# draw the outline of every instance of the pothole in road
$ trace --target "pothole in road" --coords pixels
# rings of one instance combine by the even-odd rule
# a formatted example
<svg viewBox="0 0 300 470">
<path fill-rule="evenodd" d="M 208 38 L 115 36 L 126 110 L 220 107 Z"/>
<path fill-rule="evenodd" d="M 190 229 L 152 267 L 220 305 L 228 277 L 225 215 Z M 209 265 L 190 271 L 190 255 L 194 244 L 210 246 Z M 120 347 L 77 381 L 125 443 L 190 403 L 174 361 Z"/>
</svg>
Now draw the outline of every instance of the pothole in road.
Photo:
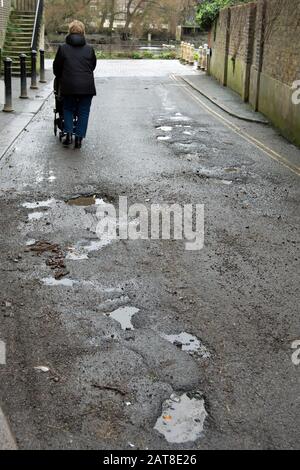
<svg viewBox="0 0 300 470">
<path fill-rule="evenodd" d="M 54 287 L 62 286 L 67 287 L 73 287 L 78 281 L 66 278 L 57 280 L 57 279 L 50 277 L 42 279 L 43 284 L 47 286 Z"/>
<path fill-rule="evenodd" d="M 161 130 L 163 132 L 170 132 L 174 129 L 173 128 L 172 126 L 160 126 L 156 128 L 158 129 L 156 130 Z"/>
<path fill-rule="evenodd" d="M 158 419 L 154 428 L 156 430 L 165 437 L 168 442 L 180 444 L 195 441 L 201 437 L 204 429 L 204 424 L 208 414 L 205 408 L 205 402 L 202 393 L 198 392 L 188 393 L 179 396 L 173 394 L 170 398 L 163 403 L 162 414 Z"/>
<path fill-rule="evenodd" d="M 68 205 L 73 206 L 88 207 L 88 206 L 105 204 L 105 201 L 97 196 L 98 195 L 87 195 L 85 196 L 79 196 L 72 198 L 68 199 L 66 202 Z"/>
<path fill-rule="evenodd" d="M 47 200 L 42 201 L 26 202 L 22 204 L 22 208 L 23 207 L 29 210 L 34 210 L 28 214 L 28 220 L 31 221 L 35 221 L 39 220 L 44 217 L 45 213 L 46 213 L 47 209 L 52 208 L 50 207 L 58 201 L 52 198 Z M 36 210 L 39 209 L 41 210 Z"/>
<path fill-rule="evenodd" d="M 183 351 L 188 352 L 189 354 L 201 357 L 204 359 L 210 359 L 211 355 L 207 348 L 203 344 L 197 337 L 185 332 L 175 335 L 167 335 L 163 333 L 161 335 L 162 338 L 170 342 Z"/>
<path fill-rule="evenodd" d="M 190 118 L 186 116 L 184 116 L 180 113 L 176 113 L 175 115 L 170 117 L 171 120 L 174 121 L 180 121 L 184 122 L 191 121 L 191 118 Z"/>
<path fill-rule="evenodd" d="M 22 208 L 23 207 L 27 209 L 31 209 L 46 208 L 50 207 L 57 201 L 54 199 L 49 199 L 44 201 L 30 202 L 26 202 L 22 204 Z"/>
<path fill-rule="evenodd" d="M 28 215 L 28 219 L 29 221 L 33 221 L 40 220 L 45 214 L 45 212 L 39 212 L 35 211 L 37 212 L 33 212 L 29 214 Z"/>
<path fill-rule="evenodd" d="M 126 331 L 130 331 L 134 330 L 134 325 L 133 327 L 132 320 L 133 316 L 139 312 L 139 309 L 134 307 L 125 306 L 118 309 L 110 313 L 108 313 L 105 315 L 116 321 L 120 324 L 122 329 Z"/>
<path fill-rule="evenodd" d="M 75 245 L 67 248 L 68 253 L 66 259 L 75 261 L 86 260 L 89 258 L 88 254 L 99 251 L 112 243 L 112 239 L 108 237 L 107 238 L 103 237 L 102 239 L 92 240 L 84 240 L 79 242 Z"/>
<path fill-rule="evenodd" d="M 30 239 L 26 242 L 26 246 L 28 247 L 33 246 L 36 242 L 36 240 L 34 239 Z"/>
</svg>

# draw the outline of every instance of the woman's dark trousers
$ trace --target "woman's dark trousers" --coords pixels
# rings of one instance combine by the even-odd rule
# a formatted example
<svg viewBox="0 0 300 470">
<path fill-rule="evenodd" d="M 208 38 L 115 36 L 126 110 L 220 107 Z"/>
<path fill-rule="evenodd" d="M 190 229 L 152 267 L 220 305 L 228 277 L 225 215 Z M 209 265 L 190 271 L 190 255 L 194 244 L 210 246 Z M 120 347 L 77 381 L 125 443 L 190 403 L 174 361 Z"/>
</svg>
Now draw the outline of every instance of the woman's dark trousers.
<svg viewBox="0 0 300 470">
<path fill-rule="evenodd" d="M 64 116 L 64 133 L 74 134 L 80 138 L 85 138 L 87 131 L 90 112 L 91 105 L 93 96 L 89 95 L 84 95 L 80 96 L 63 96 Z M 78 119 L 75 129 L 74 126 L 74 119 L 76 115 Z"/>
</svg>

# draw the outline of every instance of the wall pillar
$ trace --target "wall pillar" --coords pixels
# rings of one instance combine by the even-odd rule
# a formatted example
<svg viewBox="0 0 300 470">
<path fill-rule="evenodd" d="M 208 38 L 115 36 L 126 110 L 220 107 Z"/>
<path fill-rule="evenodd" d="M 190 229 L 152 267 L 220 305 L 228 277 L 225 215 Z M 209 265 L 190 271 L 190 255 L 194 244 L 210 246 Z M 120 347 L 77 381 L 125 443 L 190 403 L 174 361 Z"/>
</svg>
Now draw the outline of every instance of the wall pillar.
<svg viewBox="0 0 300 470">
<path fill-rule="evenodd" d="M 245 38 L 245 62 L 246 66 L 245 73 L 245 77 L 243 86 L 242 97 L 245 102 L 249 102 L 251 68 L 253 57 L 253 52 L 255 31 L 256 13 L 256 6 L 255 4 L 249 5 L 249 9 L 248 9 L 246 22 L 245 33 L 244 32 Z"/>
<path fill-rule="evenodd" d="M 254 95 L 253 104 L 255 111 L 259 111 L 260 82 L 263 63 L 264 44 L 265 36 L 265 32 L 266 10 L 266 0 L 258 0 L 257 6 L 256 21 L 256 48 L 254 52 L 254 68 L 256 72 L 256 78 L 254 88 Z"/>
<path fill-rule="evenodd" d="M 225 39 L 224 62 L 223 75 L 222 80 L 222 84 L 227 87 L 228 66 L 229 53 L 230 39 L 231 16 L 231 11 L 228 7 L 224 12 L 224 18 L 226 31 L 225 34 Z"/>
</svg>

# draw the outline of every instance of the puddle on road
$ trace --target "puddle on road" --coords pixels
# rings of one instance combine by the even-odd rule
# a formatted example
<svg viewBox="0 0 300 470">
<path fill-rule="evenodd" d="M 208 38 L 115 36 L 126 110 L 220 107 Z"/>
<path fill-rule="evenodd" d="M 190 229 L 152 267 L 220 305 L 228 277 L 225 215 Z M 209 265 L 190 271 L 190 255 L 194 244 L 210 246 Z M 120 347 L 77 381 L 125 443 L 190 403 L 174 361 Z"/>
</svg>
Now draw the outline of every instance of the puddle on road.
<svg viewBox="0 0 300 470">
<path fill-rule="evenodd" d="M 96 240 L 91 241 L 88 245 L 87 245 L 82 248 L 88 252 L 91 252 L 98 251 L 112 243 L 112 239 L 110 238 L 105 238 L 101 239 L 100 241 L 100 239 L 96 241 Z"/>
<path fill-rule="evenodd" d="M 188 442 L 192 442 L 198 439 L 202 436 L 205 421 L 208 415 L 205 408 L 205 402 L 201 393 L 197 392 L 195 393 L 188 393 L 181 396 L 172 395 L 171 398 L 163 403 L 162 414 L 158 419 L 154 428 L 156 430 L 165 437 L 168 442 L 180 444 Z"/>
<path fill-rule="evenodd" d="M 189 121 L 192 119 L 186 116 L 184 116 L 180 113 L 176 113 L 175 116 L 171 116 L 170 120 L 171 119 L 173 121 L 182 121 L 184 122 Z"/>
<path fill-rule="evenodd" d="M 133 316 L 139 312 L 139 309 L 138 309 L 134 307 L 122 307 L 110 313 L 109 313 L 105 315 L 117 321 L 120 324 L 122 329 L 126 331 L 130 330 L 134 330 L 134 327 L 131 320 Z"/>
<path fill-rule="evenodd" d="M 161 334 L 162 338 L 170 342 L 179 348 L 183 351 L 187 352 L 192 355 L 196 355 L 201 357 L 206 360 L 212 356 L 208 350 L 197 337 L 185 332 L 183 332 L 177 335 L 171 335 Z"/>
<path fill-rule="evenodd" d="M 86 260 L 88 259 L 88 254 L 94 252 L 99 251 L 112 243 L 114 241 L 108 237 L 107 238 L 103 237 L 102 239 L 92 240 L 84 240 L 79 242 L 74 246 L 67 247 L 68 253 L 66 259 L 75 261 Z"/>
<path fill-rule="evenodd" d="M 50 207 L 57 201 L 54 199 L 49 199 L 44 201 L 30 202 L 26 202 L 22 204 L 22 207 L 29 209 L 34 209 Z"/>
<path fill-rule="evenodd" d="M 69 253 L 66 255 L 66 259 L 68 260 L 75 261 L 87 260 L 88 258 L 88 254 L 84 253 L 78 249 L 76 248 L 70 247 L 72 248 L 68 248 Z"/>
<path fill-rule="evenodd" d="M 160 126 L 162 127 L 158 127 L 157 130 L 160 130 L 164 132 L 171 132 L 173 129 L 173 127 L 169 126 Z"/>
<path fill-rule="evenodd" d="M 43 284 L 52 287 L 62 286 L 67 287 L 73 287 L 73 285 L 78 283 L 78 281 L 66 278 L 58 280 L 54 279 L 56 278 L 49 277 L 47 278 L 42 279 Z"/>
<path fill-rule="evenodd" d="M 45 214 L 45 212 L 35 212 L 28 214 L 28 219 L 29 221 L 33 221 L 40 220 Z"/>
<path fill-rule="evenodd" d="M 233 167 L 229 167 L 231 168 L 226 168 L 225 167 L 224 172 L 229 173 L 239 172 L 240 170 L 239 168 Z"/>
<path fill-rule="evenodd" d="M 168 141 L 172 138 L 169 136 L 158 136 L 157 139 L 159 141 Z"/>
<path fill-rule="evenodd" d="M 98 205 L 105 204 L 104 200 L 99 198 L 98 199 L 96 195 L 93 195 L 89 196 L 81 196 L 67 200 L 66 203 L 71 206 L 75 206 L 86 207 L 94 205 Z"/>
<path fill-rule="evenodd" d="M 35 239 L 31 239 L 26 242 L 26 246 L 30 246 L 28 247 L 35 245 L 36 241 Z"/>
</svg>

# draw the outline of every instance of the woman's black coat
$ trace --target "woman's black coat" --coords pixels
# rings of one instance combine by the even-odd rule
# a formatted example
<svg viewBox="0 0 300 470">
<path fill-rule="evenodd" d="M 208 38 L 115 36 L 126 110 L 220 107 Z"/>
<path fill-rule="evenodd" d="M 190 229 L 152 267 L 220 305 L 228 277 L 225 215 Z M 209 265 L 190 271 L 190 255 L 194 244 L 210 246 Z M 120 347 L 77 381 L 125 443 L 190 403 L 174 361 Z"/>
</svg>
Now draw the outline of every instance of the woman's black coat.
<svg viewBox="0 0 300 470">
<path fill-rule="evenodd" d="M 97 61 L 94 50 L 91 46 L 87 45 L 84 36 L 77 34 L 69 34 L 66 39 L 66 43 L 60 46 L 57 52 L 53 65 L 54 74 L 59 80 L 60 91 L 61 95 L 96 95 L 96 91 L 93 73 L 96 67 Z"/>
</svg>

